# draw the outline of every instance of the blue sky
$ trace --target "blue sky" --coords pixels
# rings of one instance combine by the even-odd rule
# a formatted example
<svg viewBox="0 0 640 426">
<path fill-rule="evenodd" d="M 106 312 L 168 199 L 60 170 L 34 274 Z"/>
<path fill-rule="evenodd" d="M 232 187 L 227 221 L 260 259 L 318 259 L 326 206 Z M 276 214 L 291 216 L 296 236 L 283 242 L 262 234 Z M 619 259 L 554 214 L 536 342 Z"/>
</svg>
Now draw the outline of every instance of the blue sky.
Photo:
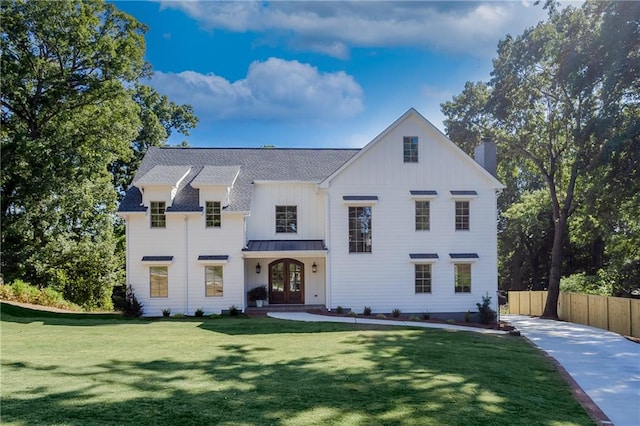
<svg viewBox="0 0 640 426">
<path fill-rule="evenodd" d="M 200 122 L 187 138 L 177 133 L 168 142 L 175 145 L 186 139 L 191 146 L 230 147 L 258 147 L 266 144 L 281 147 L 362 147 L 412 106 L 444 132 L 440 104 L 460 93 L 466 81 L 488 81 L 498 41 L 508 34 L 516 35 L 545 18 L 546 12 L 532 1 L 448 2 L 422 1 L 405 2 L 371 1 L 346 2 L 330 1 L 261 2 L 243 1 L 222 2 L 216 1 L 114 1 L 115 5 L 148 26 L 146 56 L 155 71 L 149 84 L 178 104 L 192 104 Z"/>
</svg>

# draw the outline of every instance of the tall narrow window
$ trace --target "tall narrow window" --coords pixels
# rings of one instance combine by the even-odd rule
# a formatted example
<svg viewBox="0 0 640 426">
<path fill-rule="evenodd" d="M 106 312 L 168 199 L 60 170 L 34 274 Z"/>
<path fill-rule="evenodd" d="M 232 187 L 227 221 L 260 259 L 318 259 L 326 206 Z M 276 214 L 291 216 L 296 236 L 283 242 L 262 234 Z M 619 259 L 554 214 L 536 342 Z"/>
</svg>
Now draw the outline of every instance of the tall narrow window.
<svg viewBox="0 0 640 426">
<path fill-rule="evenodd" d="M 430 230 L 430 202 L 428 201 L 417 200 L 415 203 L 415 230 Z"/>
<path fill-rule="evenodd" d="M 276 222 L 276 233 L 297 233 L 297 206 L 275 206 Z"/>
<path fill-rule="evenodd" d="M 469 215 L 469 201 L 455 201 L 455 230 L 470 230 L 469 222 L 470 224 Z"/>
<path fill-rule="evenodd" d="M 206 212 L 205 211 L 206 228 L 217 228 L 221 227 L 221 203 L 217 201 L 213 202 L 211 201 L 207 201 L 205 206 Z"/>
<path fill-rule="evenodd" d="M 155 266 L 150 268 L 150 297 L 155 298 L 164 298 L 168 297 L 168 267 L 164 266 Z"/>
<path fill-rule="evenodd" d="M 215 266 L 205 266 L 205 297 L 223 297 L 223 268 L 220 264 Z"/>
<path fill-rule="evenodd" d="M 349 207 L 349 252 L 354 253 L 360 252 L 369 253 L 372 251 L 372 214 L 370 206 L 364 206 L 362 207 Z"/>
<path fill-rule="evenodd" d="M 418 137 L 403 137 L 403 145 L 404 163 L 418 163 Z"/>
<path fill-rule="evenodd" d="M 431 264 L 415 264 L 415 293 L 431 293 Z"/>
<path fill-rule="evenodd" d="M 165 214 L 166 206 L 165 202 L 151 201 L 150 206 L 150 220 L 151 228 L 166 228 L 166 216 Z"/>
<path fill-rule="evenodd" d="M 454 264 L 455 282 L 455 293 L 471 293 L 471 264 L 456 263 Z"/>
</svg>

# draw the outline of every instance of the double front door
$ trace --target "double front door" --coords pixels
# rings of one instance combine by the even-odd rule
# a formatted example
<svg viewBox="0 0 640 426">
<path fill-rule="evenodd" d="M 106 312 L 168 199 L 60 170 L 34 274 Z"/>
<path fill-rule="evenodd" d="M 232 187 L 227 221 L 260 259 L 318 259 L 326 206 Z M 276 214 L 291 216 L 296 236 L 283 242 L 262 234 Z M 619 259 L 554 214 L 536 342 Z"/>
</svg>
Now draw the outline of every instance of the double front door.
<svg viewBox="0 0 640 426">
<path fill-rule="evenodd" d="M 293 259 L 279 259 L 269 264 L 269 304 L 304 304 L 304 267 L 303 263 Z"/>
</svg>

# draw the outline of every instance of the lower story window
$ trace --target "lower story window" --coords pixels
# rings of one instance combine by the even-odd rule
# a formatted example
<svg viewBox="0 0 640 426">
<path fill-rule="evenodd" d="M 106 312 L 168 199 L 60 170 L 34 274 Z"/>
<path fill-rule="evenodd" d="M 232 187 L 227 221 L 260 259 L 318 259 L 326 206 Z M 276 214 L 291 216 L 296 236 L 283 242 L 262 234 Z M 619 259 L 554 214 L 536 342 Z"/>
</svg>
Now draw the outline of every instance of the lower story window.
<svg viewBox="0 0 640 426">
<path fill-rule="evenodd" d="M 415 293 L 431 293 L 431 264 L 415 264 Z"/>
<path fill-rule="evenodd" d="M 150 267 L 150 297 L 155 298 L 164 298 L 168 297 L 168 267 L 164 266 L 159 266 L 155 267 Z"/>
<path fill-rule="evenodd" d="M 205 266 L 205 297 L 223 297 L 223 266 Z"/>
<path fill-rule="evenodd" d="M 455 293 L 471 293 L 471 264 L 454 263 L 455 281 Z"/>
</svg>

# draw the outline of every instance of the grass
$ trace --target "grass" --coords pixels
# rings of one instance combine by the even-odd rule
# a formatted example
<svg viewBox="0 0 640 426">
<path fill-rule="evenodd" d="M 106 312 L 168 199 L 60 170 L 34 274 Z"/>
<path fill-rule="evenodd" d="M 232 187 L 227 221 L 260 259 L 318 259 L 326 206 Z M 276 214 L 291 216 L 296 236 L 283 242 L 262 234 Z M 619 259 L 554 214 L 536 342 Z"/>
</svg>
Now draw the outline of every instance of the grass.
<svg viewBox="0 0 640 426">
<path fill-rule="evenodd" d="M 574 425 L 593 424 L 550 362 L 523 339 L 509 336 L 482 335 L 470 332 L 365 326 L 352 324 L 289 322 L 266 318 L 127 320 L 112 316 L 43 315 L 2 305 L 1 351 L 2 369 L 1 382 L 2 424 L 55 424 L 78 425 L 120 424 L 319 425 Z"/>
</svg>

